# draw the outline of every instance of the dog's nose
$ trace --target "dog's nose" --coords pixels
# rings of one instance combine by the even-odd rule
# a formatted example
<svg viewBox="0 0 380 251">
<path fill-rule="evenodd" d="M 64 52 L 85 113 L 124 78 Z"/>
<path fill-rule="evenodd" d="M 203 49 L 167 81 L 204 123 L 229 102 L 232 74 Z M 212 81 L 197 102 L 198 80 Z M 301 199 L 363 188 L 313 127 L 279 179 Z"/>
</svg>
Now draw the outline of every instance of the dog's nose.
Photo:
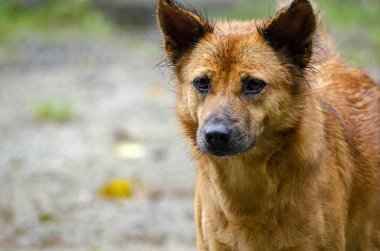
<svg viewBox="0 0 380 251">
<path fill-rule="evenodd" d="M 205 138 L 206 143 L 210 146 L 215 149 L 220 149 L 224 147 L 229 143 L 231 136 L 231 130 L 224 125 L 222 124 L 214 124 L 206 127 L 204 132 Z"/>
</svg>

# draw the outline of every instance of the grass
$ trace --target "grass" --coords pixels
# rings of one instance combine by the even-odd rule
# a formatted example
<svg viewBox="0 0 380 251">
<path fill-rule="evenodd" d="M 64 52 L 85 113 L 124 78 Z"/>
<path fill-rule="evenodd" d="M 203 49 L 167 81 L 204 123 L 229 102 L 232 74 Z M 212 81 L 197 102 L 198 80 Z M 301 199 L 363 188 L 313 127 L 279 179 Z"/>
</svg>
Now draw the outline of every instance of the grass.
<svg viewBox="0 0 380 251">
<path fill-rule="evenodd" d="M 318 4 L 321 10 L 326 13 L 326 20 L 330 23 L 335 25 L 350 26 L 363 26 L 367 25 L 371 27 L 377 26 L 380 22 L 380 2 L 377 0 L 360 0 L 353 1 L 355 0 L 319 0 Z"/>
<path fill-rule="evenodd" d="M 93 7 L 90 0 L 1 0 L 0 9 L 0 42 L 10 42 L 33 35 L 40 35 L 57 39 L 73 34 L 109 34 L 112 29 L 110 25 L 99 11 Z M 380 65 L 380 58 L 373 55 L 380 55 L 380 0 L 315 0 L 318 4 L 319 8 L 325 15 L 326 20 L 332 30 L 338 45 L 339 50 L 354 63 L 360 65 L 371 64 Z M 212 9 L 209 13 L 210 17 L 224 17 L 228 19 L 239 19 L 266 18 L 276 11 L 276 1 L 244 0 L 236 0 L 231 8 Z M 28 2 L 37 4 L 25 4 Z"/>
<path fill-rule="evenodd" d="M 320 0 L 318 1 L 320 9 L 325 13 L 325 19 L 330 26 L 337 41 L 338 47 L 347 58 L 354 63 L 359 65 L 372 64 L 380 65 L 380 58 L 373 55 L 380 55 L 380 31 L 379 27 L 380 21 L 380 2 L 377 0 L 326 0 Z"/>
<path fill-rule="evenodd" d="M 5 41 L 11 41 L 32 33 L 34 34 L 43 35 L 61 36 L 73 32 L 85 32 L 97 34 L 110 30 L 108 26 L 100 12 L 92 7 L 89 0 L 46 0 L 30 1 L 36 4 L 25 4 L 29 1 L 2 0 L 0 6 L 0 42 Z"/>
<path fill-rule="evenodd" d="M 316 0 L 318 7 L 325 15 L 325 19 L 331 29 L 334 36 L 337 42 L 339 50 L 352 62 L 359 65 L 372 64 L 380 65 L 380 57 L 373 56 L 380 54 L 380 0 Z M 266 1 L 238 0 L 233 8 L 214 10 L 209 15 L 214 18 L 226 17 L 227 20 L 238 19 L 249 20 L 254 18 L 259 19 L 264 19 L 269 17 L 276 9 L 276 5 L 275 1 Z"/>
<path fill-rule="evenodd" d="M 347 26 L 362 26 L 366 29 L 368 28 L 379 33 L 378 25 L 380 24 L 380 2 L 377 0 L 316 0 L 319 9 L 326 14 L 326 20 L 330 25 Z M 218 9 L 211 12 L 210 17 L 225 17 L 228 19 L 251 19 L 255 18 L 257 19 L 268 18 L 277 8 L 275 0 L 269 1 L 238 0 L 232 8 Z"/>
<path fill-rule="evenodd" d="M 69 102 L 63 100 L 49 99 L 51 100 L 47 100 L 36 102 L 33 106 L 33 108 L 35 115 L 39 120 L 46 121 L 63 122 L 71 120 L 74 116 L 74 112 L 72 107 Z"/>
</svg>

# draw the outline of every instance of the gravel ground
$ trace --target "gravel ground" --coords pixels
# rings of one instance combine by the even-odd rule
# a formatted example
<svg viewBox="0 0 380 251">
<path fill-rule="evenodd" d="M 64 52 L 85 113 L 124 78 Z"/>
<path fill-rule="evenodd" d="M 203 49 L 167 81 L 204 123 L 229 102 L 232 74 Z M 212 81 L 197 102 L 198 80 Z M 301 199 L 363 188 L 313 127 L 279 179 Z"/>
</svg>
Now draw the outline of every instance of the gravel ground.
<svg viewBox="0 0 380 251">
<path fill-rule="evenodd" d="M 115 36 L 104 38 L 77 37 L 64 40 L 46 39 L 32 36 L 18 43 L 0 49 L 0 251 L 43 250 L 59 251 L 74 250 L 185 250 L 195 250 L 195 240 L 192 203 L 195 169 L 188 157 L 188 150 L 174 115 L 172 85 L 167 84 L 170 79 L 155 66 L 160 60 L 160 46 L 156 43 L 157 31 L 153 35 Z M 36 118 L 34 103 L 49 99 L 62 100 L 69 103 L 75 114 L 71 120 L 64 122 L 50 121 Z M 123 200 L 111 200 L 102 198 L 98 192 L 99 188 L 113 178 L 125 178 L 132 181 L 134 192 L 131 198 Z M 122 156 L 114 149 L 122 141 L 134 142 L 140 150 L 138 156 Z"/>
</svg>

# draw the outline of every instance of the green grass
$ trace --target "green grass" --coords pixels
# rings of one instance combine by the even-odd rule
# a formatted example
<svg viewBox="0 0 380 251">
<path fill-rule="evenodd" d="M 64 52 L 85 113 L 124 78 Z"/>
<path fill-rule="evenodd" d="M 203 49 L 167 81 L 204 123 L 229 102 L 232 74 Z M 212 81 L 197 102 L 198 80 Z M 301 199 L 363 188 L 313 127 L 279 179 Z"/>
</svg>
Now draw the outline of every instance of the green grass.
<svg viewBox="0 0 380 251">
<path fill-rule="evenodd" d="M 380 65 L 380 57 L 375 55 L 380 55 L 380 0 L 316 0 L 319 10 L 324 13 L 325 19 L 333 33 L 335 39 L 338 45 L 338 48 L 352 63 L 361 65 L 372 64 Z M 212 11 L 210 15 L 213 18 L 239 19 L 247 20 L 254 19 L 266 19 L 276 11 L 276 2 L 272 1 L 236 0 L 234 7 L 216 10 Z"/>
<path fill-rule="evenodd" d="M 376 0 L 315 0 L 319 9 L 326 14 L 326 18 L 328 22 L 334 25 L 357 25 L 362 26 L 367 25 L 371 27 L 377 27 L 380 23 L 380 1 Z M 254 19 L 252 18 L 260 19 L 269 17 L 277 8 L 275 0 L 270 1 L 248 0 L 237 0 L 232 8 L 228 8 L 213 10 L 210 15 L 212 17 L 225 17 L 228 19 Z"/>
<path fill-rule="evenodd" d="M 39 218 L 40 223 L 48 223 L 54 221 L 54 216 L 50 214 L 41 214 L 40 213 Z"/>
<path fill-rule="evenodd" d="M 36 118 L 40 120 L 45 121 L 64 122 L 73 119 L 74 115 L 73 107 L 71 106 L 69 102 L 62 100 L 51 99 L 49 100 L 39 101 L 34 103 L 33 108 L 35 115 Z"/>
<path fill-rule="evenodd" d="M 99 33 L 107 31 L 109 27 L 99 12 L 92 7 L 89 0 L 41 0 L 34 6 L 29 6 L 20 3 L 23 1 L 9 0 L 2 0 L 0 7 L 0 40 L 5 41 L 14 40 L 29 34 L 60 36 L 74 32 L 80 32 Z"/>
<path fill-rule="evenodd" d="M 27 6 L 18 0 L 0 0 L 0 44 L 4 42 L 10 42 L 30 36 L 44 36 L 48 38 L 59 39 L 69 37 L 73 34 L 99 35 L 110 34 L 112 30 L 111 26 L 99 11 L 93 7 L 90 0 L 35 0 L 38 4 L 34 6 Z M 334 35 L 340 51 L 355 64 L 380 64 L 380 50 L 380 0 L 315 0 L 318 4 L 319 8 L 325 15 L 326 20 Z M 213 9 L 208 13 L 211 18 L 242 19 L 247 20 L 255 18 L 267 18 L 276 10 L 276 1 L 246 0 L 235 0 L 230 8 Z"/>
<path fill-rule="evenodd" d="M 380 2 L 376 0 L 320 0 L 318 2 L 320 8 L 325 14 L 325 19 L 333 31 L 344 31 L 335 35 L 338 47 L 346 58 L 355 64 L 362 65 L 375 64 L 380 65 L 380 57 L 376 56 L 380 54 Z"/>
<path fill-rule="evenodd" d="M 349 0 L 319 0 L 318 3 L 319 7 L 322 11 L 326 13 L 326 20 L 330 23 L 335 25 L 352 26 L 350 25 L 358 26 L 362 26 L 367 25 L 371 27 L 380 25 L 380 2 L 377 0 L 369 0 L 365 1 L 363 0 L 359 1 Z"/>
</svg>

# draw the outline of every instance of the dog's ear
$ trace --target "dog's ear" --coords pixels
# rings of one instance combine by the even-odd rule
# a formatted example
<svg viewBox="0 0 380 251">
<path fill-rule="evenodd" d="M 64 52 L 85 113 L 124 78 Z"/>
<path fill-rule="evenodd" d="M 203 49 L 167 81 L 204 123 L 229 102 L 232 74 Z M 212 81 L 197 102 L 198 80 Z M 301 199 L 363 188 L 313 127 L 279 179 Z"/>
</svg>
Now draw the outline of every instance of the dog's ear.
<svg viewBox="0 0 380 251">
<path fill-rule="evenodd" d="M 291 4 L 281 10 L 273 17 L 266 22 L 265 22 L 263 26 L 259 27 L 259 31 L 261 34 L 278 53 L 293 64 L 301 68 L 305 68 L 309 63 L 312 53 L 313 35 L 316 29 L 316 17 L 311 4 L 308 0 L 294 0 Z"/>
<path fill-rule="evenodd" d="M 175 64 L 183 55 L 194 47 L 197 42 L 209 32 L 212 32 L 212 26 L 203 18 L 195 12 L 182 7 L 172 0 L 158 0 L 157 13 L 158 22 L 164 37 L 165 47 L 168 57 Z"/>
</svg>

